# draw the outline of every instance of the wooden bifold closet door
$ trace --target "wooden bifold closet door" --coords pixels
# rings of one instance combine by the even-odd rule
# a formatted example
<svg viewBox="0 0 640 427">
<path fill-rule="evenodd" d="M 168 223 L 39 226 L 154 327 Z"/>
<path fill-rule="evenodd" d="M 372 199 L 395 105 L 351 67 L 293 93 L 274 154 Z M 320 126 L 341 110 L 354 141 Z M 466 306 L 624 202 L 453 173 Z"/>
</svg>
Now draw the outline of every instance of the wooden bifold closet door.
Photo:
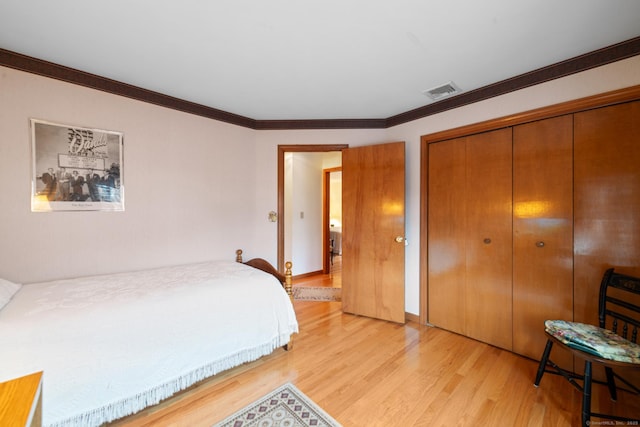
<svg viewBox="0 0 640 427">
<path fill-rule="evenodd" d="M 554 118 L 532 122 L 514 127 L 514 168 L 513 215 L 514 227 L 513 268 L 513 352 L 538 360 L 545 345 L 544 320 L 551 319 L 573 320 L 573 115 L 566 115 Z M 555 362 L 566 368 L 573 368 L 573 361 L 570 353 L 559 352 L 555 357 Z"/>
<path fill-rule="evenodd" d="M 507 349 L 512 349 L 512 129 L 508 128 L 435 143 L 429 145 L 429 191 L 428 236 L 429 270 L 429 323 Z"/>
<path fill-rule="evenodd" d="M 573 320 L 573 222 L 572 197 L 573 115 L 559 117 L 430 144 L 429 149 L 429 248 L 429 323 L 537 359 L 545 345 L 544 324 L 545 319 Z M 568 355 L 566 360 L 558 360 L 562 365 L 571 368 L 573 360 Z"/>
</svg>

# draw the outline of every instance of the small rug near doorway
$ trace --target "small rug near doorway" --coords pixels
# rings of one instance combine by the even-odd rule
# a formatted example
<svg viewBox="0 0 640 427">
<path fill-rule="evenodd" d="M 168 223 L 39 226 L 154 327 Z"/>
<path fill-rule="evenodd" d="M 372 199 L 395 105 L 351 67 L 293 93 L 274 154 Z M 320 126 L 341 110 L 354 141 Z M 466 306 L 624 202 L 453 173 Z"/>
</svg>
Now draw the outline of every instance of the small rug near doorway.
<svg viewBox="0 0 640 427">
<path fill-rule="evenodd" d="M 220 422 L 212 427 L 341 427 L 341 425 L 291 383 L 287 383 Z"/>
<path fill-rule="evenodd" d="M 341 301 L 342 288 L 326 287 L 316 287 L 294 286 L 293 291 L 294 300 L 307 301 L 327 301 L 332 302 Z"/>
</svg>

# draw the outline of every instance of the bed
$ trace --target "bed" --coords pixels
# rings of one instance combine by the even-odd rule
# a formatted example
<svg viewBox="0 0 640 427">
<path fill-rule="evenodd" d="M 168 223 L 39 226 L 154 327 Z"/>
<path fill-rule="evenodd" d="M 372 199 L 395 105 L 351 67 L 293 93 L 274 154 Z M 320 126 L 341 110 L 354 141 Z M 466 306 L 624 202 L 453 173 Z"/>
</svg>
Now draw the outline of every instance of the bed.
<svg viewBox="0 0 640 427">
<path fill-rule="evenodd" d="M 96 426 L 135 413 L 217 373 L 257 359 L 281 347 L 291 345 L 290 338 L 299 330 L 290 296 L 291 286 L 290 262 L 284 276 L 262 258 L 242 263 L 242 251 L 238 250 L 236 261 L 215 261 L 132 272 L 53 281 L 19 286 L 5 280 L 0 281 L 0 382 L 43 370 L 42 422 L 45 427 Z"/>
</svg>

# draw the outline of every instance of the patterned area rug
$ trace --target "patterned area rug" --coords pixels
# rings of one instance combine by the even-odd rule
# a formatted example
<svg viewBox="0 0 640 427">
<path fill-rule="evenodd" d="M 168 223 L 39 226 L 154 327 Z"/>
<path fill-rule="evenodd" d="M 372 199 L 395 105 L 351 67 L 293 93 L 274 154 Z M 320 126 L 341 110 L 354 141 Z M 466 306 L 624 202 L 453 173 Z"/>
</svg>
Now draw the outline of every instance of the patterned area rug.
<svg viewBox="0 0 640 427">
<path fill-rule="evenodd" d="M 309 287 L 299 286 L 293 288 L 294 299 L 304 301 L 341 301 L 341 294 L 342 290 L 341 288 L 325 287 Z"/>
<path fill-rule="evenodd" d="M 219 423 L 212 427 L 340 427 L 342 426 L 292 384 L 287 383 Z"/>
</svg>

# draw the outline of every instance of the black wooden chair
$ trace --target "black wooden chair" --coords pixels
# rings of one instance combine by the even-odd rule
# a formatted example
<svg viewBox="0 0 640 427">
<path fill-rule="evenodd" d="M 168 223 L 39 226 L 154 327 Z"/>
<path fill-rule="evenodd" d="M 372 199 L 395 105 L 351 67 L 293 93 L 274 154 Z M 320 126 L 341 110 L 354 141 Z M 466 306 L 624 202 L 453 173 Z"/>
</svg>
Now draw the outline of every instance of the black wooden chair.
<svg viewBox="0 0 640 427">
<path fill-rule="evenodd" d="M 612 400 L 617 401 L 616 378 L 627 386 L 624 390 L 636 394 L 640 394 L 640 388 L 618 374 L 620 368 L 640 371 L 640 348 L 638 344 L 640 324 L 640 278 L 616 273 L 612 267 L 605 272 L 600 286 L 599 303 L 599 327 L 580 323 L 557 320 L 546 320 L 545 325 L 545 332 L 548 338 L 538 369 L 534 384 L 537 388 L 545 372 L 561 375 L 582 392 L 582 426 L 589 426 L 591 417 L 638 423 L 640 415 L 633 419 L 613 415 L 591 412 L 591 395 L 592 383 L 596 382 L 592 377 L 593 364 L 604 366 L 606 380 Z M 562 369 L 549 358 L 554 343 L 569 350 L 579 359 L 584 360 L 584 374 L 582 375 Z"/>
</svg>

